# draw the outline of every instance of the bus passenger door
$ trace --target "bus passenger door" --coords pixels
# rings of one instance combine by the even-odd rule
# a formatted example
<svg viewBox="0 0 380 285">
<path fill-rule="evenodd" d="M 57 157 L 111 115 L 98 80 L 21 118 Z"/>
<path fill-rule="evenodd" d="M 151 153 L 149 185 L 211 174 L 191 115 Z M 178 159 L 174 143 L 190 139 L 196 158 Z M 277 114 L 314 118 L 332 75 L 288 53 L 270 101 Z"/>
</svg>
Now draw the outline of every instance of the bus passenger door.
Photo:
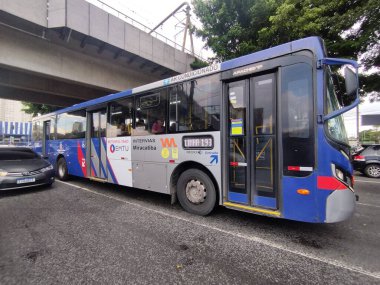
<svg viewBox="0 0 380 285">
<path fill-rule="evenodd" d="M 278 209 L 277 198 L 275 172 L 275 145 L 276 140 L 274 124 L 276 120 L 275 112 L 276 92 L 276 78 L 274 73 L 232 82 L 227 84 L 228 107 L 228 150 L 229 154 L 228 167 L 228 186 L 227 201 L 241 204 L 251 207 L 274 209 Z"/>
<path fill-rule="evenodd" d="M 275 149 L 276 145 L 275 127 L 276 117 L 276 78 L 274 73 L 250 78 L 250 100 L 251 118 L 250 122 L 252 127 L 251 130 L 251 137 L 250 141 L 252 142 L 251 149 L 253 149 L 251 157 L 252 161 L 251 177 L 254 177 L 254 181 L 251 186 L 251 203 L 255 206 L 259 206 L 273 209 L 277 209 L 277 198 L 275 173 L 276 167 L 275 161 L 277 162 Z"/>
<path fill-rule="evenodd" d="M 107 113 L 105 108 L 103 109 L 88 113 L 90 114 L 90 159 L 91 177 L 102 179 L 107 179 L 107 167 L 106 160 L 107 162 L 106 151 L 106 127 Z"/>
<path fill-rule="evenodd" d="M 42 145 L 42 154 L 44 157 L 48 157 L 49 155 L 49 144 L 51 125 L 51 121 L 44 121 L 43 124 L 43 128 Z"/>
</svg>

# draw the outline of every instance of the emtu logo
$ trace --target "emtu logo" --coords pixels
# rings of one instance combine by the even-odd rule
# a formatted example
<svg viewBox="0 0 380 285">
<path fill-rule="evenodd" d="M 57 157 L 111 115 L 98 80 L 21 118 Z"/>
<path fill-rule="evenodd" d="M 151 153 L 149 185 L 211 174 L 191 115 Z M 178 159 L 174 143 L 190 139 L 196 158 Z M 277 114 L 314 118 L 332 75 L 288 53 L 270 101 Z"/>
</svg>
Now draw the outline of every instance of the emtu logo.
<svg viewBox="0 0 380 285">
<path fill-rule="evenodd" d="M 110 152 L 113 153 L 115 152 L 115 148 L 116 149 L 114 144 L 111 144 L 110 147 Z"/>
<path fill-rule="evenodd" d="M 177 147 L 177 145 L 174 139 L 175 138 L 169 138 L 171 139 L 167 138 L 163 139 L 161 138 L 160 140 L 163 148 L 172 147 Z"/>
</svg>

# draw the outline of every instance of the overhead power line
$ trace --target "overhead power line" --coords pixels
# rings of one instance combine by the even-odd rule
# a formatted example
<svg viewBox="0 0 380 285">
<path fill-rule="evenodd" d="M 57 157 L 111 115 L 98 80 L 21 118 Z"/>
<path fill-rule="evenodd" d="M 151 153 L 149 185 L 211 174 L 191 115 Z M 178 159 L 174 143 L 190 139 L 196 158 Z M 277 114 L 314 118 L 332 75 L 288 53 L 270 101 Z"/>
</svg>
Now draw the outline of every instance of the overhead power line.
<svg viewBox="0 0 380 285">
<path fill-rule="evenodd" d="M 191 50 L 193 57 L 194 55 L 194 47 L 193 42 L 192 31 L 191 27 L 192 27 L 190 16 L 190 10 L 191 10 L 190 6 L 188 2 L 184 2 L 179 6 L 164 19 L 152 29 L 149 33 L 150 34 L 155 31 L 155 30 L 166 22 L 169 18 L 174 17 L 175 19 L 175 15 L 182 7 L 186 6 L 185 10 L 184 11 L 186 14 L 186 21 L 184 29 L 184 35 L 182 47 L 182 51 L 184 51 L 186 43 L 187 33 L 189 32 L 190 41 L 191 45 Z M 183 21 L 179 21 L 180 23 Z"/>
</svg>

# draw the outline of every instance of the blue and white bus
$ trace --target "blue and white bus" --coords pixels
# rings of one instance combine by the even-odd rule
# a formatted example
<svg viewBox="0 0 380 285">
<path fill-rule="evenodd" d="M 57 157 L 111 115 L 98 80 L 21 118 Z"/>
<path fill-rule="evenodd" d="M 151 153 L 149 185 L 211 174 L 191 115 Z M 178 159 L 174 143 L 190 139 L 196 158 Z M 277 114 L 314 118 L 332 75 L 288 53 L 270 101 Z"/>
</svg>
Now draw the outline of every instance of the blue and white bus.
<svg viewBox="0 0 380 285">
<path fill-rule="evenodd" d="M 353 171 L 349 157 L 349 146 L 341 114 L 358 105 L 358 64 L 351 60 L 327 58 L 323 41 L 315 36 L 288 43 L 149 84 L 75 105 L 33 120 L 33 136 L 35 149 L 47 157 L 56 168 L 58 179 L 65 180 L 72 175 L 171 195 L 172 203 L 178 199 L 185 211 L 200 215 L 208 215 L 217 204 L 232 209 L 274 217 L 314 223 L 331 223 L 345 220 L 353 213 L 355 206 L 355 196 L 353 188 Z"/>
</svg>

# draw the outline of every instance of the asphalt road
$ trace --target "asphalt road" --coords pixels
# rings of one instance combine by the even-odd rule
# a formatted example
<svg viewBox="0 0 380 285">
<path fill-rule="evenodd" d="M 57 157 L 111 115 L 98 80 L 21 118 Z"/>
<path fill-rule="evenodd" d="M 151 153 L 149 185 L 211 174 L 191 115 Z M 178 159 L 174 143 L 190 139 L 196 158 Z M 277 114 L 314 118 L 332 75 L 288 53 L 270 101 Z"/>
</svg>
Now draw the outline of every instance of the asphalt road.
<svg viewBox="0 0 380 285">
<path fill-rule="evenodd" d="M 208 217 L 194 216 L 183 211 L 179 205 L 170 206 L 170 198 L 165 195 L 77 179 L 64 183 L 58 181 L 50 188 L 42 187 L 32 190 L 0 193 L 0 284 L 225 284 L 380 284 L 380 180 L 357 176 L 356 181 L 357 192 L 360 196 L 355 215 L 347 221 L 336 224 L 309 224 L 271 218 L 234 211 L 219 207 Z"/>
</svg>

